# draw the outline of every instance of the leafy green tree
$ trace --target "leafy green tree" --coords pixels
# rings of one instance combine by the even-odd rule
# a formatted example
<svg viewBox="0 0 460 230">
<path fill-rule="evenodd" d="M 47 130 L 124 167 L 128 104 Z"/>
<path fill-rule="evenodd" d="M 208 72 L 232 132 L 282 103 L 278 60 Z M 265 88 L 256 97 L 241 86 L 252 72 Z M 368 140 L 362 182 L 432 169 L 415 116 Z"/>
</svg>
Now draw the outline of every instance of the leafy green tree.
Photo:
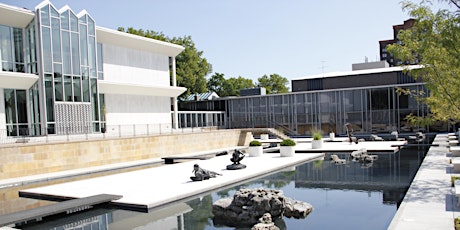
<svg viewBox="0 0 460 230">
<path fill-rule="evenodd" d="M 274 94 L 285 93 L 289 92 L 289 88 L 287 86 L 288 82 L 289 83 L 288 79 L 281 76 L 277 74 L 272 74 L 269 76 L 265 75 L 260 78 L 258 78 L 258 87 L 262 87 L 266 88 L 267 94 Z"/>
<path fill-rule="evenodd" d="M 118 27 L 119 31 L 159 40 L 169 42 L 183 46 L 185 50 L 176 56 L 176 65 L 177 85 L 187 88 L 186 92 L 179 97 L 184 98 L 193 93 L 202 93 L 206 92 L 206 75 L 212 72 L 212 67 L 210 63 L 208 63 L 207 59 L 203 57 L 203 51 L 197 50 L 191 36 L 177 37 L 170 38 L 162 33 L 151 30 L 145 31 L 141 29 L 135 29 L 131 27 L 125 29 L 122 27 Z"/>
<path fill-rule="evenodd" d="M 435 12 L 426 4 L 418 4 L 408 1 L 403 2 L 403 9 L 408 11 L 409 15 L 417 20 L 414 27 L 408 30 L 403 30 L 398 33 L 398 37 L 403 44 L 397 44 L 391 45 L 386 49 L 396 58 L 413 63 L 417 60 L 424 68 L 413 70 L 408 70 L 411 75 L 426 82 L 426 86 L 429 90 L 429 94 L 424 98 L 424 102 L 429 106 L 431 114 L 428 116 L 434 120 L 439 120 L 444 121 L 448 120 L 455 121 L 460 121 L 460 34 L 460 8 L 456 1 L 451 0 L 448 9 L 441 9 Z M 421 95 L 417 92 L 412 92 L 412 94 Z M 425 118 L 417 120 L 412 119 L 416 122 Z"/>
<path fill-rule="evenodd" d="M 207 87 L 209 91 L 212 91 L 216 93 L 220 96 L 224 95 L 225 94 L 224 91 L 225 84 L 226 78 L 225 80 L 224 74 L 220 73 L 215 73 L 208 79 L 207 83 Z"/>
<path fill-rule="evenodd" d="M 227 79 L 224 83 L 224 88 L 223 95 L 218 95 L 221 96 L 239 96 L 240 94 L 240 90 L 242 89 L 251 88 L 255 87 L 255 85 L 251 79 L 247 79 L 240 76 L 237 78 L 231 78 Z"/>
</svg>

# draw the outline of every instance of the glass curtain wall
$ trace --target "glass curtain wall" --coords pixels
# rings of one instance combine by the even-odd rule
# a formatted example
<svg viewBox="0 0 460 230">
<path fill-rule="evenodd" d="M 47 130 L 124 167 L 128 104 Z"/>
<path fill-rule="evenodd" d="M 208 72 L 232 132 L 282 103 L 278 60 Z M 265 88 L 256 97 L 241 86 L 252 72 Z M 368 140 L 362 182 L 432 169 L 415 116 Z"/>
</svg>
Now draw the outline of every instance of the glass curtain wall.
<svg viewBox="0 0 460 230">
<path fill-rule="evenodd" d="M 426 115 L 428 110 L 425 105 L 406 95 L 397 94 L 395 86 L 382 87 L 309 92 L 278 95 L 270 95 L 227 99 L 227 108 L 229 128 L 266 127 L 281 129 L 289 134 L 310 135 L 312 129 L 320 129 L 325 133 L 334 132 L 340 134 L 346 134 L 345 123 L 351 123 L 355 133 L 390 133 L 394 131 L 402 132 L 425 131 L 429 128 L 433 131 L 443 131 L 446 127 L 440 124 L 436 127 L 413 127 L 404 120 L 408 114 L 421 115 Z M 426 91 L 422 84 L 412 84 L 405 86 L 398 85 L 397 87 L 405 87 L 419 91 Z"/>
<path fill-rule="evenodd" d="M 0 25 L 0 62 L 1 70 L 6 72 L 37 73 L 36 64 L 35 48 L 31 48 L 31 43 L 34 44 L 34 22 L 32 22 L 24 29 Z M 27 90 L 11 89 L 4 89 L 3 92 L 4 96 L 5 112 L 7 135 L 11 136 L 36 135 L 35 132 L 30 132 L 28 119 L 27 96 Z M 33 113 L 34 112 L 33 108 L 30 108 L 29 112 Z M 34 94 L 34 96 L 38 96 L 38 94 Z"/>
<path fill-rule="evenodd" d="M 98 71 L 96 57 L 96 52 L 95 22 L 89 15 L 85 14 L 78 16 L 68 9 L 62 12 L 58 12 L 52 4 L 48 4 L 37 10 L 40 20 L 39 26 L 42 50 L 41 54 L 43 74 L 43 80 L 46 116 L 47 134 L 66 133 L 84 133 L 96 131 L 100 131 L 99 100 L 97 86 L 97 77 Z"/>
</svg>

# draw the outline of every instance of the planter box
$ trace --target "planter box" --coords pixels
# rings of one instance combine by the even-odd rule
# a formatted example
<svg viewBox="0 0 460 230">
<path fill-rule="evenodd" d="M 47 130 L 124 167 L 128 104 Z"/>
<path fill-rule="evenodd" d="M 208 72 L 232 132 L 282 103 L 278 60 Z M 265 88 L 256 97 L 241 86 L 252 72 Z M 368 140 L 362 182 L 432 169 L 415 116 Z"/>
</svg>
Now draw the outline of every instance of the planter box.
<svg viewBox="0 0 460 230">
<path fill-rule="evenodd" d="M 258 157 L 262 156 L 263 152 L 263 147 L 261 146 L 249 146 L 248 151 L 250 157 Z"/>
<path fill-rule="evenodd" d="M 322 139 L 320 140 L 312 140 L 312 149 L 321 149 L 323 144 L 323 140 Z"/>
<path fill-rule="evenodd" d="M 267 134 L 261 134 L 260 137 L 261 140 L 268 140 L 269 139 L 269 135 Z"/>
<path fill-rule="evenodd" d="M 335 133 L 329 133 L 330 140 L 333 141 L 335 138 Z"/>
<path fill-rule="evenodd" d="M 295 152 L 295 146 L 280 146 L 280 156 L 283 157 L 290 157 L 294 156 Z"/>
</svg>

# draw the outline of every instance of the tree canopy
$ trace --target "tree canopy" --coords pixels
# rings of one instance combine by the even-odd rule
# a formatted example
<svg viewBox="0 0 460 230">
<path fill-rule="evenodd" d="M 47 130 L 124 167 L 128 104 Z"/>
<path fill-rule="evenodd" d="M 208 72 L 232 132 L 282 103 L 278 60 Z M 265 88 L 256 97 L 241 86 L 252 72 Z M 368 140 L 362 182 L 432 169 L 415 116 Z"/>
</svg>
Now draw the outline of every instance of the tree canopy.
<svg viewBox="0 0 460 230">
<path fill-rule="evenodd" d="M 289 88 L 286 86 L 289 82 L 288 79 L 281 76 L 277 74 L 272 74 L 269 76 L 265 75 L 259 78 L 258 79 L 258 87 L 262 87 L 266 88 L 267 94 L 274 94 L 285 93 L 289 92 Z"/>
<path fill-rule="evenodd" d="M 131 27 L 125 29 L 119 26 L 118 31 L 124 32 L 158 40 L 169 42 L 183 46 L 186 49 L 176 57 L 176 64 L 177 86 L 187 87 L 187 91 L 180 96 L 184 98 L 193 93 L 203 93 L 207 91 L 206 84 L 206 75 L 212 72 L 212 67 L 210 63 L 208 63 L 207 59 L 203 57 L 203 51 L 197 50 L 191 36 L 177 37 L 170 38 L 162 33 L 151 30 L 145 31 L 141 29 L 135 29 Z"/>
<path fill-rule="evenodd" d="M 255 87 L 255 85 L 251 79 L 247 79 L 242 77 L 225 79 L 224 74 L 220 73 L 214 73 L 207 82 L 207 86 L 210 91 L 213 91 L 217 93 L 220 97 L 235 96 L 239 96 L 240 94 L 240 90 L 242 89 L 251 88 Z"/>
<path fill-rule="evenodd" d="M 449 0 L 449 9 L 439 9 L 436 12 L 430 8 L 429 2 L 425 2 L 418 4 L 408 1 L 403 2 L 403 9 L 408 11 L 409 15 L 417 20 L 414 27 L 408 30 L 403 30 L 398 33 L 398 37 L 402 43 L 390 45 L 387 49 L 394 57 L 412 63 L 417 60 L 423 68 L 409 71 L 411 75 L 424 81 L 429 92 L 424 101 L 430 108 L 430 117 L 434 120 L 438 120 L 445 121 L 449 120 L 457 122 L 460 121 L 460 29 L 460 8 L 456 0 Z"/>
</svg>

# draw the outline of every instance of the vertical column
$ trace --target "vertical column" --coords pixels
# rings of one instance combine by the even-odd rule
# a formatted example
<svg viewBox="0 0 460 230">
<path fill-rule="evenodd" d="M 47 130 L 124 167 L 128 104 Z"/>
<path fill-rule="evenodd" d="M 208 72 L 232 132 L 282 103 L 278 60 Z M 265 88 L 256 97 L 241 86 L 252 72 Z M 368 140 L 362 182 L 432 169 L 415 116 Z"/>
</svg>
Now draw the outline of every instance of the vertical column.
<svg viewBox="0 0 460 230">
<path fill-rule="evenodd" d="M 177 97 L 173 97 L 173 127 L 174 129 L 178 129 L 178 108 Z M 176 75 L 176 62 L 175 57 L 171 57 L 172 67 L 172 86 L 175 87 L 177 86 Z"/>
</svg>

